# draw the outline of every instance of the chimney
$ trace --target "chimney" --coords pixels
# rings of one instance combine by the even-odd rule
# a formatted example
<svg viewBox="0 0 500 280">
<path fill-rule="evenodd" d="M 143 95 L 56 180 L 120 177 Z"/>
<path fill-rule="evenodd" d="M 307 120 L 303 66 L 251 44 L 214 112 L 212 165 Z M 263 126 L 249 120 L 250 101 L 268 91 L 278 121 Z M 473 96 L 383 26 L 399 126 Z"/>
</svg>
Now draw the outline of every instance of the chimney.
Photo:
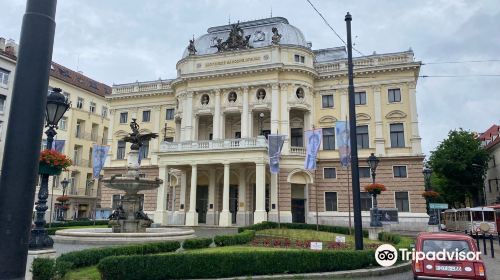
<svg viewBox="0 0 500 280">
<path fill-rule="evenodd" d="M 5 51 L 5 42 L 6 42 L 5 38 L 1 37 L 0 38 L 0 51 Z"/>
</svg>

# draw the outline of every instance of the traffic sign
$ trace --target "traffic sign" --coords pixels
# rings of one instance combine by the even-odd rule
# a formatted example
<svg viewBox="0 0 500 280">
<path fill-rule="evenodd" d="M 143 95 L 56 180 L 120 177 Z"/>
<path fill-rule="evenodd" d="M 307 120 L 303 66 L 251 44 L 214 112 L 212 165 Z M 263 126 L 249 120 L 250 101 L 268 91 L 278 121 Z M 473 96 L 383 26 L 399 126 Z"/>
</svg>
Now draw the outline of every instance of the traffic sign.
<svg viewBox="0 0 500 280">
<path fill-rule="evenodd" d="M 430 203 L 429 206 L 430 209 L 448 209 L 448 204 L 444 203 Z"/>
</svg>

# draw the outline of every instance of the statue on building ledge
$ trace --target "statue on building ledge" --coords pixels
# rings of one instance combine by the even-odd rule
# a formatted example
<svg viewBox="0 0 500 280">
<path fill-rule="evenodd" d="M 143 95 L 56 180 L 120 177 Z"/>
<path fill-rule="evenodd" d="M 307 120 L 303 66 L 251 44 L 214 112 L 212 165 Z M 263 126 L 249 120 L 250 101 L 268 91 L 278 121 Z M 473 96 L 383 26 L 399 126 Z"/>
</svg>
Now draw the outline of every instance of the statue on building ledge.
<svg viewBox="0 0 500 280">
<path fill-rule="evenodd" d="M 195 47 L 194 40 L 194 35 L 192 40 L 191 38 L 189 41 L 188 51 L 189 55 L 195 55 L 197 51 Z"/>
<path fill-rule="evenodd" d="M 231 29 L 228 37 L 226 41 L 224 41 L 220 38 L 215 38 L 215 43 L 214 47 L 218 48 L 218 52 L 222 52 L 226 51 L 246 49 L 251 48 L 249 44 L 250 39 L 251 35 L 244 36 L 244 32 L 240 26 L 239 28 L 239 22 L 231 25 Z"/>
<path fill-rule="evenodd" d="M 272 44 L 274 45 L 278 45 L 280 42 L 282 35 L 278 33 L 278 29 L 275 27 L 273 27 L 272 30 L 273 35 L 272 38 Z"/>
</svg>

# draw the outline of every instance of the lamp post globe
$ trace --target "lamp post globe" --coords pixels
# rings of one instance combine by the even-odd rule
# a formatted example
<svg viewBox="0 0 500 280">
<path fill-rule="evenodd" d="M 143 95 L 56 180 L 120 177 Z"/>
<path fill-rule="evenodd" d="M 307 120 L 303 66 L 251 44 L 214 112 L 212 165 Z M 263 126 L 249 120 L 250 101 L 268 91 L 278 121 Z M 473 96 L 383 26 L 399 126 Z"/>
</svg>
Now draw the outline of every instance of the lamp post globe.
<svg viewBox="0 0 500 280">
<path fill-rule="evenodd" d="M 260 129 L 259 127 L 260 131 L 260 136 L 264 135 L 263 134 L 263 122 L 264 114 L 262 111 L 259 115 L 259 123 Z"/>
<path fill-rule="evenodd" d="M 38 193 L 38 201 L 36 207 L 35 227 L 31 231 L 30 239 L 28 245 L 30 249 L 39 249 L 52 248 L 53 244 L 52 238 L 47 234 L 47 230 L 45 228 L 46 221 L 45 220 L 45 213 L 48 208 L 46 204 L 48 196 L 48 180 L 50 175 L 42 173 L 40 187 Z M 66 111 L 70 108 L 71 104 L 63 94 L 61 88 L 54 88 L 47 98 L 45 115 L 46 121 L 46 127 L 49 127 L 45 132 L 47 139 L 47 149 L 51 151 L 54 137 L 57 134 L 56 129 L 60 119 L 61 119 Z"/>
</svg>

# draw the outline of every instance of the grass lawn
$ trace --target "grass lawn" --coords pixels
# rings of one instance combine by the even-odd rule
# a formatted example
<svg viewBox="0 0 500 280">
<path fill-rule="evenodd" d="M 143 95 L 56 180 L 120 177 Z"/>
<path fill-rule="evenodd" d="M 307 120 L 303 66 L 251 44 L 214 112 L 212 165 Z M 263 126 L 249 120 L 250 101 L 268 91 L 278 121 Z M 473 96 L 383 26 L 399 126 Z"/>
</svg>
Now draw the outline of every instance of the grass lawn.
<svg viewBox="0 0 500 280">
<path fill-rule="evenodd" d="M 257 236 L 287 238 L 291 240 L 306 240 L 326 242 L 334 242 L 337 235 L 338 236 L 342 236 L 346 238 L 346 243 L 350 244 L 354 244 L 354 237 L 337 233 L 324 232 L 312 230 L 294 229 L 278 229 L 268 229 L 262 230 L 257 232 Z M 364 238 L 364 243 L 371 244 L 378 244 L 381 242 Z"/>
<path fill-rule="evenodd" d="M 101 277 L 99 271 L 97 270 L 97 266 L 90 266 L 92 267 L 87 267 L 70 271 L 65 275 L 64 280 L 101 280 Z"/>
</svg>

